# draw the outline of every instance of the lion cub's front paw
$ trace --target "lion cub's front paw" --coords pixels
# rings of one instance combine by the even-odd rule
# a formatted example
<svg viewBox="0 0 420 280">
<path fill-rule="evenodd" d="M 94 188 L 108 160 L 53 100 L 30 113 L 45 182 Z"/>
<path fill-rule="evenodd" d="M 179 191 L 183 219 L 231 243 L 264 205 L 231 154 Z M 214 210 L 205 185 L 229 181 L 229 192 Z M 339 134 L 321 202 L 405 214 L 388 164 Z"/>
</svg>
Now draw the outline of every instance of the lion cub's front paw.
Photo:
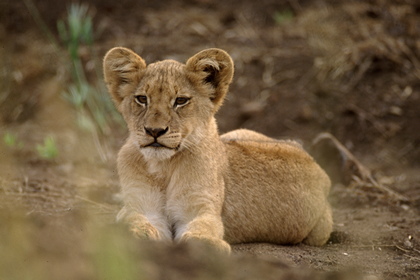
<svg viewBox="0 0 420 280">
<path fill-rule="evenodd" d="M 187 232 L 183 234 L 179 240 L 179 242 L 185 242 L 193 244 L 197 244 L 211 247 L 212 248 L 221 253 L 229 255 L 231 252 L 231 248 L 229 244 L 225 241 L 222 239 L 213 237 L 198 235 L 188 232 Z"/>
<path fill-rule="evenodd" d="M 131 232 L 137 237 L 141 239 L 156 240 L 160 240 L 161 238 L 159 231 L 151 224 L 149 222 L 135 221 L 137 222 L 132 222 L 130 228 Z"/>
</svg>

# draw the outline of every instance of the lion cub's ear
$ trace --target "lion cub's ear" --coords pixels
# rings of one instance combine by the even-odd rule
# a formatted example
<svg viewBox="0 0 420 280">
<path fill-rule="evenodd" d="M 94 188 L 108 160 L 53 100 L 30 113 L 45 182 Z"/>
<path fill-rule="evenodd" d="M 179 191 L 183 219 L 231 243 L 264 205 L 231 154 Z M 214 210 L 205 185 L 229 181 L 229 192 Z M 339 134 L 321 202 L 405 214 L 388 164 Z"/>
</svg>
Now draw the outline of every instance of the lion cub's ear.
<svg viewBox="0 0 420 280">
<path fill-rule="evenodd" d="M 143 74 L 143 71 L 146 67 L 146 63 L 142 58 L 132 51 L 126 48 L 118 47 L 112 49 L 105 55 L 103 63 L 103 68 L 105 81 L 110 94 L 117 108 L 120 110 L 120 105 L 122 101 L 127 95 L 131 94 L 140 81 Z"/>
<path fill-rule="evenodd" d="M 215 112 L 221 106 L 233 77 L 234 68 L 232 59 L 226 52 L 220 49 L 213 48 L 201 51 L 186 61 L 186 69 L 193 75 L 189 75 L 193 81 L 204 84 L 208 84 L 214 88 L 214 90 L 209 97 L 215 105 Z"/>
</svg>

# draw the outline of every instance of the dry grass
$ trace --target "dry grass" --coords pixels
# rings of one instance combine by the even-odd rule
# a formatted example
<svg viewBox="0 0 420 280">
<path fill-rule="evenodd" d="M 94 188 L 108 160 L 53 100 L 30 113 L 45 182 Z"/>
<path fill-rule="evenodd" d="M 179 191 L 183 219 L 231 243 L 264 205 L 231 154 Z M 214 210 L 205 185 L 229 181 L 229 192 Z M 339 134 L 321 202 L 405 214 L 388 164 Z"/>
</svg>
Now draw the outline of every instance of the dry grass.
<svg viewBox="0 0 420 280">
<path fill-rule="evenodd" d="M 371 3 L 355 2 L 336 6 L 329 6 L 318 9 L 312 9 L 302 15 L 301 22 L 307 33 L 310 45 L 317 56 L 314 62 L 314 66 L 317 72 L 317 78 L 320 83 L 332 82 L 339 85 L 343 91 L 352 90 L 364 77 L 367 73 L 379 69 L 383 66 L 401 69 L 413 77 L 420 78 L 420 65 L 419 58 L 420 38 L 418 34 L 418 15 L 414 5 L 402 5 L 393 1 L 383 1 L 379 4 L 374 1 Z"/>
</svg>

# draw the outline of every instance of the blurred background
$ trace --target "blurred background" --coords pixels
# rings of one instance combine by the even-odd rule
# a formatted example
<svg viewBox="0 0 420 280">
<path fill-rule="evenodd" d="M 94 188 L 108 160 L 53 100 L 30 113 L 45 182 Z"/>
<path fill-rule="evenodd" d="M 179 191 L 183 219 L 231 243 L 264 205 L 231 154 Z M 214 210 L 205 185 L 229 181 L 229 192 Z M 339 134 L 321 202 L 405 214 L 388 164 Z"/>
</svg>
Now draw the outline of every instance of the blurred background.
<svg viewBox="0 0 420 280">
<path fill-rule="evenodd" d="M 353 266 L 384 279 L 415 279 L 420 271 L 420 172 L 420 3 L 415 0 L 373 0 L 365 1 L 297 0 L 223 1 L 201 0 L 175 1 L 111 0 L 99 1 L 5 0 L 0 3 L 0 279 L 56 279 L 63 276 L 74 279 L 252 279 L 256 275 L 268 275 L 263 279 L 280 279 L 289 272 L 305 280 L 313 271 L 332 272 Z M 321 132 L 329 132 L 339 140 L 370 173 L 372 181 L 353 174 L 349 180 L 335 182 L 330 199 L 334 207 L 335 229 L 329 244 L 321 249 L 304 246 L 284 247 L 265 244 L 235 245 L 233 258 L 223 261 L 196 248 L 174 248 L 134 240 L 123 226 L 114 224 L 114 218 L 120 206 L 115 161 L 118 150 L 124 142 L 127 132 L 125 125 L 111 103 L 102 78 L 102 59 L 107 50 L 116 46 L 130 47 L 149 63 L 169 58 L 183 62 L 200 50 L 211 47 L 223 48 L 232 56 L 235 64 L 235 76 L 227 100 L 217 115 L 220 133 L 239 128 L 249 128 L 276 138 L 299 139 L 308 150 L 314 138 Z M 248 261 L 248 255 L 267 257 L 271 260 Z M 295 265 L 306 267 L 305 275 L 294 271 Z"/>
</svg>

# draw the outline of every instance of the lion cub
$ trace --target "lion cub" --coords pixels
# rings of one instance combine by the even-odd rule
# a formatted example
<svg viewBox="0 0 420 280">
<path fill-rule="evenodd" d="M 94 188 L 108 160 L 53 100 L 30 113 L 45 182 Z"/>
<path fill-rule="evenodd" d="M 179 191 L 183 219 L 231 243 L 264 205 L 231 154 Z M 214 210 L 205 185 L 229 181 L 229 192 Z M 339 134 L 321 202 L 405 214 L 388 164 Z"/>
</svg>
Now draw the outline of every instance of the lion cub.
<svg viewBox="0 0 420 280">
<path fill-rule="evenodd" d="M 118 169 L 122 190 L 124 205 L 117 218 L 129 222 L 132 231 L 138 236 L 156 240 L 181 242 L 195 240 L 211 244 L 221 251 L 230 252 L 230 243 L 257 242 L 268 242 L 280 244 L 295 244 L 301 242 L 312 245 L 323 245 L 329 237 L 332 227 L 332 214 L 327 198 L 331 182 L 327 175 L 297 143 L 290 141 L 278 141 L 252 131 L 241 129 L 219 136 L 216 121 L 214 116 L 222 104 L 233 76 L 234 69 L 232 59 L 225 51 L 218 49 L 207 49 L 193 56 L 184 64 L 169 59 L 147 65 L 142 58 L 129 49 L 119 47 L 109 50 L 104 59 L 104 74 L 106 83 L 115 105 L 126 121 L 130 135 L 118 155 Z"/>
</svg>

